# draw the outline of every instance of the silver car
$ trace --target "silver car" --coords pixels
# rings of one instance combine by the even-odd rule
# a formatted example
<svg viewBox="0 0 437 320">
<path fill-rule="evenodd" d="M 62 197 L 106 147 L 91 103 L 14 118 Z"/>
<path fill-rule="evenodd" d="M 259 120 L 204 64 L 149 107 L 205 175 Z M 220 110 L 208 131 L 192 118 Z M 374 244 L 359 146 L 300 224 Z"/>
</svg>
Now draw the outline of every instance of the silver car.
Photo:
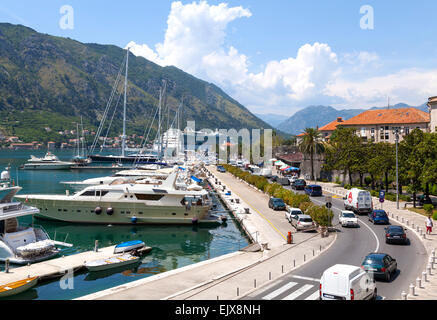
<svg viewBox="0 0 437 320">
<path fill-rule="evenodd" d="M 306 231 L 315 230 L 316 226 L 314 222 L 310 216 L 308 215 L 296 215 L 298 216 L 294 216 L 291 223 L 298 231 Z"/>
</svg>

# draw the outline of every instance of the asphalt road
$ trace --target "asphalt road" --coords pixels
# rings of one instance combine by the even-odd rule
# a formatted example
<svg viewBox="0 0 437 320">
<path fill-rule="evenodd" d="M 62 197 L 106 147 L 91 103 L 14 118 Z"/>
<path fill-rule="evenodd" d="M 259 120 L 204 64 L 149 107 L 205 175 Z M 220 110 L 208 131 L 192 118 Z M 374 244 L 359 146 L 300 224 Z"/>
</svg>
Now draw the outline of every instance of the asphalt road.
<svg viewBox="0 0 437 320">
<path fill-rule="evenodd" d="M 415 279 L 419 276 L 426 266 L 426 252 L 420 240 L 411 231 L 407 231 L 407 235 L 410 240 L 409 245 L 393 245 L 385 243 L 384 225 L 373 225 L 366 216 L 359 216 L 359 228 L 344 228 L 338 225 L 338 216 L 341 210 L 344 210 L 343 200 L 337 196 L 333 196 L 334 225 L 336 225 L 338 238 L 331 248 L 315 259 L 266 287 L 259 290 L 246 297 L 246 299 L 302 300 L 306 299 L 311 300 L 317 296 L 318 286 L 318 281 L 326 269 L 336 264 L 346 264 L 360 266 L 365 256 L 373 252 L 379 252 L 388 254 L 397 260 L 398 266 L 398 272 L 389 283 L 377 279 L 377 286 L 379 299 L 399 299 L 403 290 L 407 292 L 410 284 L 415 283 Z M 314 197 L 310 199 L 316 204 L 325 205 L 325 197 Z"/>
</svg>

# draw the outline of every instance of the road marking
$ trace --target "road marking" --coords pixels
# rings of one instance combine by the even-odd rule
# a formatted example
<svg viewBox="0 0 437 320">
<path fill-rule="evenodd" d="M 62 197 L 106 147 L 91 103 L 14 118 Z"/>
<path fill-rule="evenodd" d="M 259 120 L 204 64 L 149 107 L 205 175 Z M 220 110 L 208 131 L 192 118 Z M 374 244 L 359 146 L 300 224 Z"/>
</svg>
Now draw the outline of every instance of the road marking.
<svg viewBox="0 0 437 320">
<path fill-rule="evenodd" d="M 295 291 L 291 294 L 282 299 L 283 300 L 294 300 L 301 295 L 306 292 L 313 288 L 315 286 L 311 285 L 307 284 L 308 285 L 305 285 L 299 289 Z"/>
<path fill-rule="evenodd" d="M 307 277 L 299 276 L 295 275 L 297 276 L 292 276 L 292 278 L 294 278 L 298 279 L 311 281 L 316 282 L 320 282 L 320 279 L 313 278 Z"/>
<path fill-rule="evenodd" d="M 295 282 L 291 282 L 287 284 L 278 289 L 263 297 L 261 298 L 264 300 L 271 300 L 298 284 Z"/>
<path fill-rule="evenodd" d="M 374 232 L 363 220 L 361 225 L 363 225 L 367 227 L 371 232 L 374 236 L 377 242 L 377 244 L 376 248 L 374 252 L 378 252 L 380 245 L 380 244 L 379 240 L 375 232 Z"/>
<path fill-rule="evenodd" d="M 305 299 L 306 300 L 318 300 L 320 296 L 320 295 L 319 291 L 315 291 L 315 292 Z"/>
</svg>

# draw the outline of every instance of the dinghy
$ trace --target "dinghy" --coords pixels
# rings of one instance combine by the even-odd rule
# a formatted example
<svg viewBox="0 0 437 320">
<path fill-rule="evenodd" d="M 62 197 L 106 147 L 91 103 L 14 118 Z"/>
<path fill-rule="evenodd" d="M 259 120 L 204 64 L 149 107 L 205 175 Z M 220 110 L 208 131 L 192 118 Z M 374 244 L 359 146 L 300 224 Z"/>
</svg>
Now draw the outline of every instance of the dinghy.
<svg viewBox="0 0 437 320">
<path fill-rule="evenodd" d="M 119 267 L 128 265 L 133 264 L 139 261 L 140 257 L 129 255 L 131 254 L 123 254 L 125 255 L 116 256 L 106 259 L 101 259 L 92 261 L 85 263 L 85 267 L 90 271 L 101 271 Z"/>
<path fill-rule="evenodd" d="M 145 243 L 142 241 L 138 240 L 134 240 L 132 241 L 128 241 L 117 245 L 114 250 L 114 254 L 116 254 L 128 252 L 133 250 L 137 250 L 142 248 L 145 247 Z"/>
<path fill-rule="evenodd" d="M 21 293 L 28 290 L 37 284 L 38 278 L 39 277 L 29 277 L 29 278 L 21 280 L 4 285 L 0 286 L 0 298 L 8 297 L 14 295 Z"/>
</svg>

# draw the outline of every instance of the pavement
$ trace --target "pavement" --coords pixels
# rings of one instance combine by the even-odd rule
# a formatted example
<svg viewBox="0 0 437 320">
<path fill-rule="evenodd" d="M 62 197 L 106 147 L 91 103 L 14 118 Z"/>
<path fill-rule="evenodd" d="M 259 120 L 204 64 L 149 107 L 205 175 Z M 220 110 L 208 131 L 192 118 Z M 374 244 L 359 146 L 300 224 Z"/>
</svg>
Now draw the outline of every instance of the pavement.
<svg viewBox="0 0 437 320">
<path fill-rule="evenodd" d="M 214 167 L 207 167 L 214 185 L 216 177 L 220 183 L 220 187 L 226 186 L 226 191 L 218 190 L 220 196 L 233 210 L 236 219 L 240 221 L 250 237 L 258 241 L 260 245 L 261 251 L 254 252 L 249 248 L 230 254 L 153 276 L 79 298 L 77 300 L 88 300 L 92 299 L 105 300 L 228 300 L 238 299 L 272 283 L 276 279 L 283 277 L 294 270 L 308 263 L 329 249 L 335 241 L 337 235 L 333 233 L 323 239 L 318 232 L 297 233 L 285 218 L 285 211 L 273 211 L 268 206 L 269 196 L 244 182 L 237 179 L 230 174 L 217 172 Z M 293 237 L 293 244 L 287 244 L 287 235 L 291 230 Z M 232 208 L 236 197 L 240 199 L 239 208 Z M 232 202 L 224 193 L 231 191 Z M 245 207 L 249 207 L 250 214 L 243 213 Z"/>
<path fill-rule="evenodd" d="M 428 256 L 425 261 L 432 261 L 430 272 L 428 270 L 429 262 L 427 263 L 422 272 L 417 274 L 417 278 L 415 282 L 411 283 L 415 290 L 408 288 L 404 290 L 406 295 L 399 297 L 399 299 L 405 298 L 409 300 L 433 300 L 437 298 L 437 259 L 435 259 L 435 253 L 437 246 L 437 234 L 435 225 L 431 234 L 425 234 L 426 229 L 425 224 L 426 217 L 404 208 L 405 202 L 400 201 L 398 210 L 396 202 L 386 201 L 381 205 L 378 198 L 373 197 L 373 203 L 376 204 L 375 207 L 381 208 L 386 211 L 391 219 L 407 228 L 417 236 L 421 241 L 425 249 Z M 317 182 L 317 184 L 322 186 L 323 190 L 337 195 L 343 197 L 349 191 L 333 183 L 329 183 Z M 419 287 L 419 282 L 421 282 Z"/>
</svg>

